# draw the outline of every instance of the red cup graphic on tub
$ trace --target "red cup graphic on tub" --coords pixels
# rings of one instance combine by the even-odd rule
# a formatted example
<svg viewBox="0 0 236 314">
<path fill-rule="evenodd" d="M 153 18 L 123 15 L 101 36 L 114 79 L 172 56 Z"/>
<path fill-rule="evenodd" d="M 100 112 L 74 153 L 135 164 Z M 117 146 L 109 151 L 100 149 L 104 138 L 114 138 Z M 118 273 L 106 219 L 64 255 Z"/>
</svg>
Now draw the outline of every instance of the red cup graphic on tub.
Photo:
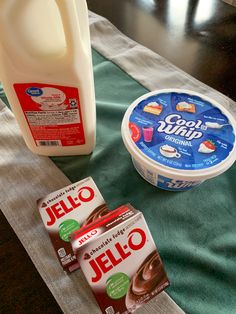
<svg viewBox="0 0 236 314">
<path fill-rule="evenodd" d="M 146 126 L 142 127 L 142 128 L 144 140 L 146 142 L 151 142 L 153 138 L 154 127 L 150 126 Z"/>
</svg>

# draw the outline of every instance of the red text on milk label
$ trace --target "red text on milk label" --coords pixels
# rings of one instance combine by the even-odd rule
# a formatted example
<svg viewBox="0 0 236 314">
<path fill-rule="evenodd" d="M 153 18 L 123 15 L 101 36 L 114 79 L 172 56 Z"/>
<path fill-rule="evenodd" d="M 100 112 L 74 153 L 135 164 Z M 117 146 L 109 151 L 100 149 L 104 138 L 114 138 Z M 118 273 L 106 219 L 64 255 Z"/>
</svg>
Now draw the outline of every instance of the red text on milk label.
<svg viewBox="0 0 236 314">
<path fill-rule="evenodd" d="M 94 190 L 90 187 L 88 186 L 84 186 L 78 190 L 78 196 L 74 197 L 70 195 L 68 195 L 65 199 L 58 201 L 60 202 L 55 203 L 49 207 L 48 206 L 45 210 L 48 215 L 47 226 L 52 226 L 56 221 L 58 219 L 64 216 L 68 213 L 81 206 L 83 202 L 89 202 L 93 199 L 95 194 Z M 88 191 L 87 195 L 84 193 Z"/>
<path fill-rule="evenodd" d="M 115 243 L 113 249 L 108 249 L 103 253 L 96 257 L 96 258 L 89 261 L 90 265 L 94 271 L 95 275 L 91 279 L 92 282 L 96 282 L 100 280 L 103 274 L 105 274 L 131 255 L 132 251 L 136 251 L 141 249 L 145 245 L 146 239 L 146 234 L 141 228 L 137 228 L 128 233 L 128 240 L 127 244 L 122 245 L 118 242 Z M 139 234 L 140 238 L 137 244 L 132 241 L 133 237 L 132 236 L 134 233 Z"/>
<path fill-rule="evenodd" d="M 48 84 L 34 83 L 24 83 L 22 84 L 14 84 L 14 88 L 32 135 L 37 146 L 72 146 L 85 144 L 85 140 L 78 89 L 74 87 L 61 86 Z"/>
</svg>

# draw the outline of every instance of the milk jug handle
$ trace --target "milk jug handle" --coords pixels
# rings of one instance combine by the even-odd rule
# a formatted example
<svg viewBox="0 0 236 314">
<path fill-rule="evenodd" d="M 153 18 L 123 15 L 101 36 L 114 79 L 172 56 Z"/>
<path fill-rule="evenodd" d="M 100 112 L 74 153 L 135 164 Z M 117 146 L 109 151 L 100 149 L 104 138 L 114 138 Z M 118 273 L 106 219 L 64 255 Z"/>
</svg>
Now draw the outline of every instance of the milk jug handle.
<svg viewBox="0 0 236 314">
<path fill-rule="evenodd" d="M 67 53 L 71 55 L 71 56 L 75 56 L 79 48 L 80 49 L 83 45 L 80 29 L 78 21 L 78 14 L 77 16 L 75 1 L 73 0 L 55 0 L 59 10 L 63 27 L 64 31 L 67 48 Z"/>
</svg>

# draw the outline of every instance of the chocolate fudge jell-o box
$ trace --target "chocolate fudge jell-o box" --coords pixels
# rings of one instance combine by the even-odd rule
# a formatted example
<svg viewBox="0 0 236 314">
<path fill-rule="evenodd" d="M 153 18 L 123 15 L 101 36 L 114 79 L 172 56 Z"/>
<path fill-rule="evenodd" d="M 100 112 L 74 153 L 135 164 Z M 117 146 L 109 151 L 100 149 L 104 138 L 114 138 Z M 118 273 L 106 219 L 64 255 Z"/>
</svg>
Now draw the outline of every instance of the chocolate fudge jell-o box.
<svg viewBox="0 0 236 314">
<path fill-rule="evenodd" d="M 71 236 L 71 241 L 74 252 L 80 264 L 82 270 L 94 294 L 101 309 L 103 314 L 112 313 L 131 313 L 151 299 L 169 285 L 168 279 L 164 270 L 163 265 L 152 237 L 142 213 L 133 208 L 129 203 L 120 207 L 80 230 L 75 232 Z"/>
<path fill-rule="evenodd" d="M 38 201 L 38 208 L 45 226 L 48 232 L 58 258 L 64 270 L 68 272 L 71 272 L 79 267 L 78 262 L 73 252 L 70 242 L 70 234 L 96 219 L 110 212 L 109 211 L 103 198 L 92 178 L 88 176 L 88 178 L 72 184 L 50 194 Z"/>
</svg>

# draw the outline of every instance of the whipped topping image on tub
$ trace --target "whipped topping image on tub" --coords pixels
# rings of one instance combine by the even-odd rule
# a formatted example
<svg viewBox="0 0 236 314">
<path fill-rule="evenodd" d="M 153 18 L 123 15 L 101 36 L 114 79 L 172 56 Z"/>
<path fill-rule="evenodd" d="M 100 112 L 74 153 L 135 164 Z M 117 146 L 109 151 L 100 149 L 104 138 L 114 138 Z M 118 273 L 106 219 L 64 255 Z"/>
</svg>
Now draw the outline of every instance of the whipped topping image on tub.
<svg viewBox="0 0 236 314">
<path fill-rule="evenodd" d="M 174 89 L 166 89 L 148 93 L 135 100 L 128 108 L 123 118 L 121 131 L 123 140 L 126 147 L 132 158 L 133 163 L 138 173 L 148 182 L 160 188 L 172 191 L 186 191 L 200 184 L 204 181 L 220 174 L 227 170 L 234 162 L 236 158 L 236 146 L 235 142 L 236 126 L 236 121 L 230 112 L 218 102 L 196 92 L 186 90 Z M 157 114 L 152 110 L 147 110 L 147 108 L 152 107 L 154 103 L 158 104 L 161 108 Z M 152 132 L 147 141 L 146 129 L 150 129 L 150 125 Z"/>
<path fill-rule="evenodd" d="M 70 234 L 83 227 L 106 214 L 110 212 L 109 211 L 103 198 L 92 178 L 88 177 L 78 182 L 72 184 L 50 194 L 43 198 L 39 199 L 37 203 L 39 211 L 46 229 L 47 230 L 59 261 L 64 270 L 69 273 L 80 267 L 73 251 L 70 242 Z"/>
<path fill-rule="evenodd" d="M 182 157 L 181 156 L 174 147 L 170 146 L 166 144 L 160 147 L 160 153 L 164 156 L 170 158 L 174 158 L 174 157 L 178 158 Z"/>
<path fill-rule="evenodd" d="M 169 284 L 164 268 L 156 247 L 142 213 L 133 208 L 129 203 L 120 207 L 71 235 L 71 241 L 73 249 L 83 272 L 88 282 L 103 313 L 126 314 L 133 312 L 166 288 Z"/>
</svg>

